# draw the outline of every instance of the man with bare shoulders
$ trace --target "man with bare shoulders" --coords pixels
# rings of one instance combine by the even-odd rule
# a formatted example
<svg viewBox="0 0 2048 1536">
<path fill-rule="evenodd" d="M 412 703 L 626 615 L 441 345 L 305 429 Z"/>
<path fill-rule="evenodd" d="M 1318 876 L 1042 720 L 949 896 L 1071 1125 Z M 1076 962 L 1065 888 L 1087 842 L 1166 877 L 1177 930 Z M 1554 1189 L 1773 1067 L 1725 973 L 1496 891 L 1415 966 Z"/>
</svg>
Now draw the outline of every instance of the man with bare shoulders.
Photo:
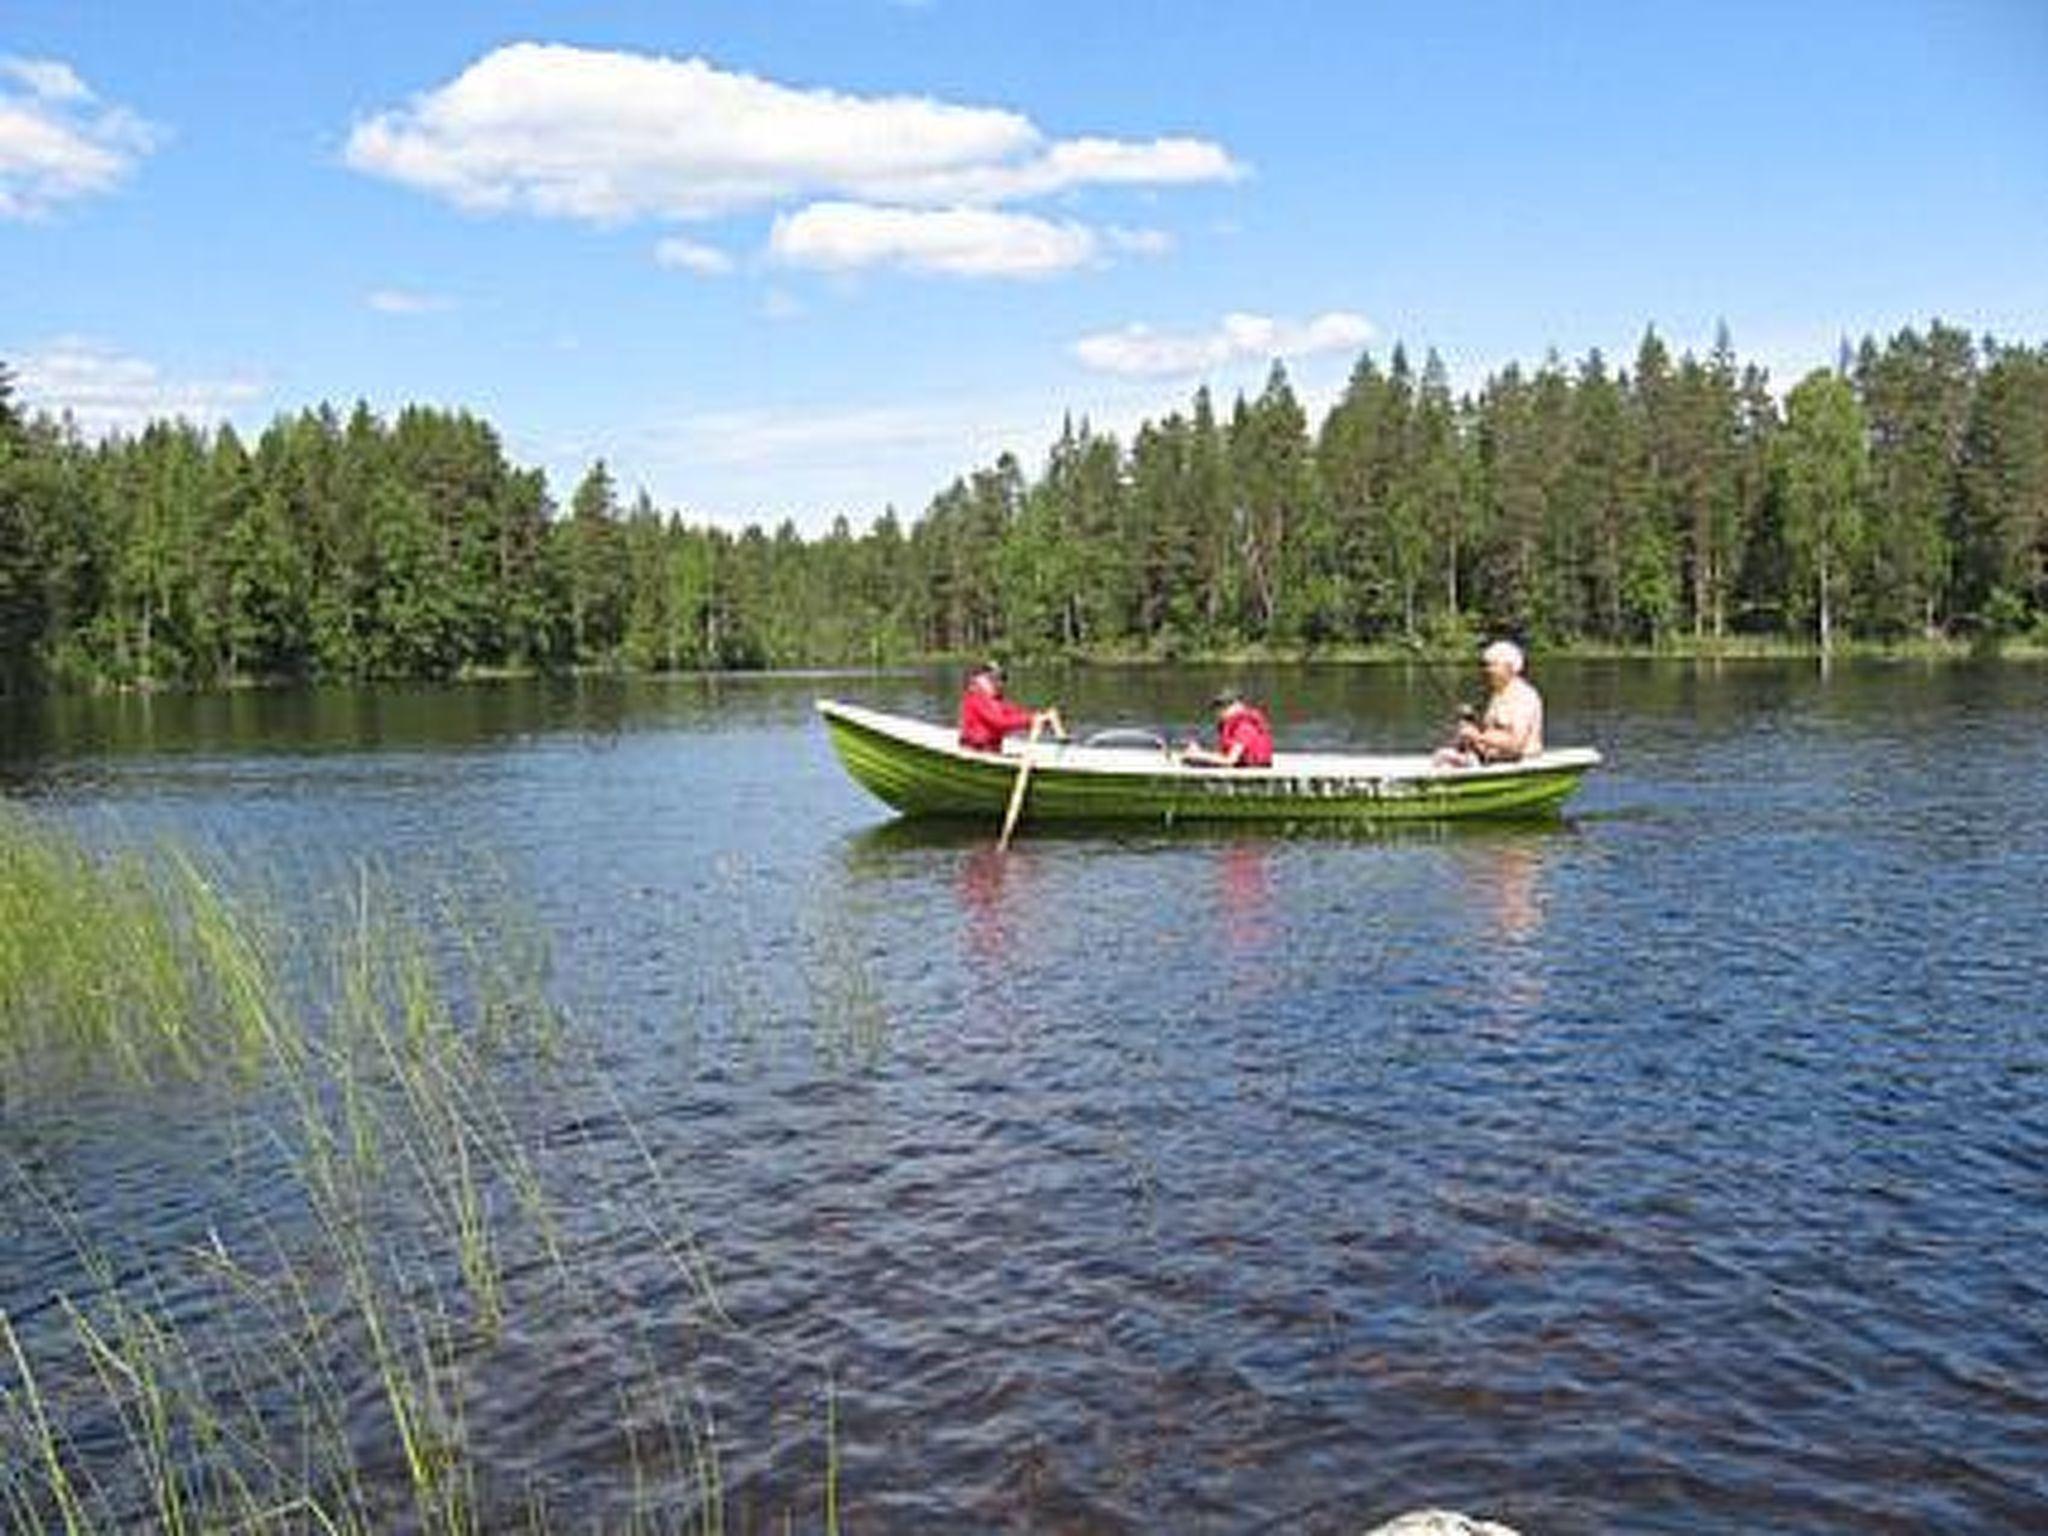
<svg viewBox="0 0 2048 1536">
<path fill-rule="evenodd" d="M 1526 661 L 1520 647 L 1508 640 L 1496 640 L 1482 651 L 1482 661 L 1491 697 L 1477 719 L 1462 720 L 1453 741 L 1435 754 L 1435 761 L 1441 766 L 1474 766 L 1488 763 L 1515 762 L 1542 753 L 1543 705 L 1539 692 L 1522 676 Z"/>
</svg>

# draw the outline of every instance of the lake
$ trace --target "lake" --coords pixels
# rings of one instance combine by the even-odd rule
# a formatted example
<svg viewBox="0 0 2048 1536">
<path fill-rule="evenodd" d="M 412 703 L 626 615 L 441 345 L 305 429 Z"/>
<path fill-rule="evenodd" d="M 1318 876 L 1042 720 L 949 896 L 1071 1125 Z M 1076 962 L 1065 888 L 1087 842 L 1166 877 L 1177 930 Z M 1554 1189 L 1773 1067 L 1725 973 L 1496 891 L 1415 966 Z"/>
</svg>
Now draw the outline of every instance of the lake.
<svg viewBox="0 0 2048 1536">
<path fill-rule="evenodd" d="M 100 845 L 173 840 L 260 884 L 285 922 L 301 922 L 366 866 L 398 890 L 477 899 L 545 936 L 548 984 L 582 1053 L 567 1080 L 514 1089 L 538 1155 L 575 1171 L 566 1240 L 606 1301 L 552 1307 L 542 1286 L 504 1338 L 474 1348 L 464 1414 L 488 1528 L 544 1487 L 564 1529 L 622 1526 L 633 1507 L 686 1508 L 691 1452 L 632 1441 L 620 1382 L 654 1363 L 714 1425 L 726 1530 L 818 1529 L 829 1474 L 844 1530 L 1354 1531 L 1424 1504 L 1466 1509 L 1525 1531 L 2002 1531 L 2048 1524 L 2048 670 L 2027 664 L 1632 662 L 1538 665 L 1553 745 L 1594 744 L 1607 756 L 1556 825 L 1372 834 L 1023 828 L 1005 856 L 991 826 L 928 830 L 897 822 L 839 770 L 810 706 L 822 694 L 931 717 L 951 715 L 949 674 L 540 683 L 7 704 L 0 776 L 11 801 Z M 100 1088 L 7 1104 L 0 1154 L 61 1185 L 75 1224 L 167 1262 L 266 1196 L 223 1151 L 204 1097 Z M 1062 705 L 1072 726 L 1190 729 L 1222 681 L 1269 701 L 1282 745 L 1426 746 L 1472 678 L 1417 666 L 1021 672 L 1012 693 Z M 0 1306 L 26 1328 L 92 1280 L 17 1181 L 0 1207 Z M 725 1316 L 711 1325 L 636 1215 L 654 1185 L 683 1214 Z"/>
</svg>

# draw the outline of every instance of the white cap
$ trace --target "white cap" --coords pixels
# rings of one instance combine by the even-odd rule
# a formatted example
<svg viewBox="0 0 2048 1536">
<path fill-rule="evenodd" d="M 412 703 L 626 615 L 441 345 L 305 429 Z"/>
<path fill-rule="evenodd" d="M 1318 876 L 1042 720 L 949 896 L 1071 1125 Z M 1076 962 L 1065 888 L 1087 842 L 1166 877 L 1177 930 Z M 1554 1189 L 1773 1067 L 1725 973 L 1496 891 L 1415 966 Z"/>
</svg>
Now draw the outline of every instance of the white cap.
<svg viewBox="0 0 2048 1536">
<path fill-rule="evenodd" d="M 1504 639 L 1492 642 L 1482 651 L 1482 661 L 1488 664 L 1503 663 L 1511 673 L 1519 675 L 1523 670 L 1525 663 L 1524 653 L 1514 642 Z"/>
</svg>

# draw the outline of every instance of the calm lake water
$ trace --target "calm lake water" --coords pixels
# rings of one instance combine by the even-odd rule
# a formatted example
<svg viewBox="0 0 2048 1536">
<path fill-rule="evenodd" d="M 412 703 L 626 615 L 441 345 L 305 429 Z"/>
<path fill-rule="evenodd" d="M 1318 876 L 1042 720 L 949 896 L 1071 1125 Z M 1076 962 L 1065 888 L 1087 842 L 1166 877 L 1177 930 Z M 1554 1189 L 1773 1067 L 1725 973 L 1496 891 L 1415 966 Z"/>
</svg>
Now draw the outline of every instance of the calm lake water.
<svg viewBox="0 0 2048 1536">
<path fill-rule="evenodd" d="M 1540 668 L 1554 744 L 1596 744 L 1608 757 L 1555 827 L 1385 835 L 1038 831 L 997 856 L 993 827 L 930 833 L 902 825 L 843 776 L 809 707 L 818 693 L 940 717 L 954 698 L 945 674 L 568 684 L 59 702 L 1 716 L 0 781 L 11 799 L 107 842 L 171 836 L 269 884 L 287 909 L 354 863 L 514 905 L 550 943 L 553 988 L 611 1087 L 532 1098 L 541 1144 L 577 1166 L 579 1254 L 606 1279 L 613 1308 L 523 1317 L 467 1411 L 478 1452 L 557 1489 L 571 1529 L 624 1519 L 637 1466 L 621 1439 L 620 1364 L 671 1358 L 717 1425 L 729 1530 L 818 1529 L 829 1417 L 846 1531 L 1353 1531 L 1422 1504 L 1465 1508 L 1527 1531 L 2014 1531 L 2048 1524 L 2048 671 L 2032 665 L 1613 664 Z M 78 1103 L 9 1103 L 0 1150 L 62 1173 L 79 1223 L 167 1253 L 195 1239 L 224 1175 L 207 1119 L 100 1093 Z M 1093 670 L 1017 677 L 1019 696 L 1061 702 L 1074 726 L 1193 725 L 1216 683 L 1241 680 L 1271 702 L 1282 744 L 1427 745 L 1464 676 L 1394 666 L 1236 673 Z M 708 1332 L 631 1213 L 654 1169 L 691 1224 L 732 1326 Z M 0 1211 L 0 1307 L 26 1317 L 84 1281 L 28 1211 Z"/>
</svg>

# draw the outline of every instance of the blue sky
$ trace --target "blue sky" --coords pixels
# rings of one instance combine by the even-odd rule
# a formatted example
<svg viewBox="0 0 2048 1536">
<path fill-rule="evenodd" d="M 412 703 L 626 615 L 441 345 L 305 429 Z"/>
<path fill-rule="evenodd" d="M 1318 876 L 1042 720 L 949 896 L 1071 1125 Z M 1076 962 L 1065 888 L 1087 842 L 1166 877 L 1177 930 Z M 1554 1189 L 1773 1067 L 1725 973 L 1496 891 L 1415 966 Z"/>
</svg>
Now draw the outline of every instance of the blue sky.
<svg viewBox="0 0 2048 1536">
<path fill-rule="evenodd" d="M 1462 387 L 1509 361 L 1599 349 L 1625 362 L 1649 322 L 1679 349 L 1705 350 L 1719 321 L 1782 388 L 1833 357 L 1838 341 L 1943 319 L 2010 340 L 2048 342 L 2048 5 L 2032 0 L 1762 4 L 1106 4 L 1099 0 L 856 0 L 519 4 L 305 0 L 0 0 L 0 352 L 26 400 L 101 431 L 172 413 L 247 429 L 319 401 L 473 409 L 565 500 L 591 459 L 693 520 L 865 524 L 888 503 L 910 518 L 952 478 L 1010 449 L 1034 472 L 1068 411 L 1120 432 L 1186 404 L 1197 384 L 1255 392 L 1276 356 L 1319 414 L 1363 349 L 1437 348 Z"/>
</svg>

